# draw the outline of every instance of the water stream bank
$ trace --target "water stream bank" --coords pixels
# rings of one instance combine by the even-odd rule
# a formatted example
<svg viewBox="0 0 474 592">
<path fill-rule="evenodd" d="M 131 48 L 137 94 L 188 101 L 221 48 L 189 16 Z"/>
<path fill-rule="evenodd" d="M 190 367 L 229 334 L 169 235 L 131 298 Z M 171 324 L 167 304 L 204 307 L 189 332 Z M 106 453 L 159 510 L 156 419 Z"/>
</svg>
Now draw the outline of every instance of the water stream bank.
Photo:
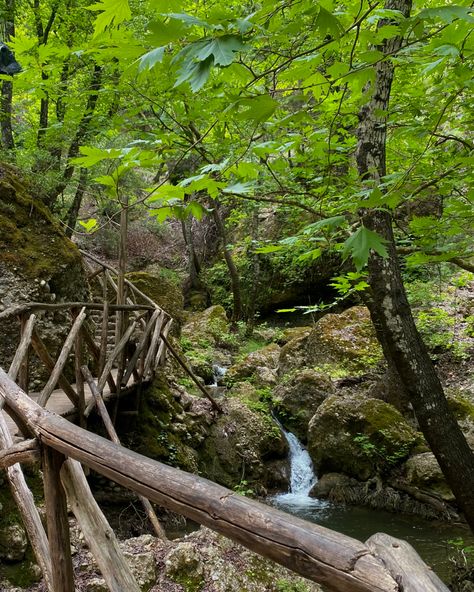
<svg viewBox="0 0 474 592">
<path fill-rule="evenodd" d="M 453 565 L 451 559 L 454 553 L 452 541 L 463 539 L 466 545 L 474 541 L 467 527 L 444 522 L 427 521 L 417 516 L 398 514 L 361 507 L 335 504 L 327 500 L 309 497 L 309 493 L 317 480 L 309 454 L 295 436 L 280 426 L 289 445 L 290 479 L 290 491 L 272 496 L 268 501 L 280 509 L 289 513 L 363 541 L 378 532 L 384 532 L 398 538 L 406 540 L 414 547 L 426 563 L 431 566 L 445 582 L 449 581 Z"/>
</svg>

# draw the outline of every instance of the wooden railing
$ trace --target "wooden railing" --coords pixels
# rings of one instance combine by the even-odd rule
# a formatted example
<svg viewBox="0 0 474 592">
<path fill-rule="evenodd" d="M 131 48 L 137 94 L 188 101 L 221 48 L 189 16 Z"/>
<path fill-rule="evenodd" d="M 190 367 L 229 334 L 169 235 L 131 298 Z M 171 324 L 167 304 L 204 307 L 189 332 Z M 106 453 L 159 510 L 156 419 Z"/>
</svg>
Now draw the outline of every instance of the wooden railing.
<svg viewBox="0 0 474 592">
<path fill-rule="evenodd" d="M 449 592 L 447 588 L 407 543 L 382 534 L 374 535 L 365 543 L 295 517 L 238 494 L 196 475 L 192 475 L 137 454 L 72 424 L 60 416 L 46 412 L 33 401 L 0 369 L 0 402 L 5 401 L 7 411 L 16 418 L 20 417 L 32 436 L 41 444 L 48 528 L 48 535 L 44 532 L 35 507 L 28 503 L 28 493 L 20 488 L 19 479 L 12 471 L 22 472 L 16 462 L 37 459 L 38 453 L 30 442 L 28 450 L 14 445 L 3 438 L 0 420 L 0 446 L 8 449 L 0 458 L 0 466 L 7 467 L 7 476 L 16 483 L 13 488 L 37 556 L 50 592 L 74 592 L 74 582 L 69 541 L 66 496 L 110 590 L 114 592 L 138 592 L 139 588 L 121 554 L 112 531 L 94 501 L 82 472 L 81 463 L 117 483 L 158 504 L 207 526 L 254 551 L 287 567 L 307 578 L 322 584 L 328 592 Z"/>
</svg>

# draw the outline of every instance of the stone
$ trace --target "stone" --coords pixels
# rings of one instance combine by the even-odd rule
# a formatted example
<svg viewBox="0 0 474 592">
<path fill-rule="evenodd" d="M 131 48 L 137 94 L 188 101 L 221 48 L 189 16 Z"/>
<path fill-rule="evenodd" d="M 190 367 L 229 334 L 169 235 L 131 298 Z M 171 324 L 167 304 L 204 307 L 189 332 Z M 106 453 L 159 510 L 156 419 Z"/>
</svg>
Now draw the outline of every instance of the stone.
<svg viewBox="0 0 474 592">
<path fill-rule="evenodd" d="M 394 407 L 378 399 L 364 399 L 349 395 L 341 397 L 333 395 L 327 398 L 320 406 L 310 422 L 308 432 L 308 450 L 313 460 L 317 473 L 321 475 L 328 472 L 341 472 L 361 480 L 366 480 L 374 476 L 386 473 L 406 459 L 412 448 L 418 443 L 419 437 L 417 433 Z"/>
<path fill-rule="evenodd" d="M 252 488 L 262 490 L 266 485 L 268 479 L 272 479 L 265 464 L 270 460 L 286 458 L 287 450 L 286 442 L 280 430 L 269 414 L 250 409 L 247 405 L 235 397 L 223 402 L 224 413 L 219 415 L 208 431 L 208 435 L 199 449 L 199 471 L 208 478 L 231 489 L 244 481 Z"/>
<path fill-rule="evenodd" d="M 7 526 L 0 531 L 0 559 L 4 559 L 10 562 L 18 562 L 23 560 L 28 546 L 28 541 L 25 530 L 18 524 L 12 524 Z"/>
<path fill-rule="evenodd" d="M 273 401 L 277 412 L 284 426 L 301 440 L 306 443 L 309 422 L 317 410 L 319 406 L 326 398 L 334 393 L 334 385 L 328 377 L 311 369 L 305 368 L 293 375 L 287 380 L 282 381 L 273 391 Z"/>
<path fill-rule="evenodd" d="M 237 382 L 260 374 L 260 379 L 263 383 L 271 376 L 269 385 L 276 384 L 276 373 L 267 373 L 259 369 L 263 368 L 271 370 L 277 370 L 280 353 L 280 347 L 276 344 L 270 344 L 262 348 L 248 354 L 244 359 L 230 367 L 226 375 L 226 382 Z"/>
<path fill-rule="evenodd" d="M 447 501 L 454 501 L 454 496 L 447 483 L 436 459 L 433 453 L 429 452 L 425 452 L 411 457 L 403 464 L 403 472 L 409 485 L 414 486 L 435 494 Z"/>
<path fill-rule="evenodd" d="M 229 322 L 223 306 L 217 305 L 212 306 L 201 312 L 195 313 L 191 316 L 191 320 L 184 325 L 181 332 L 181 336 L 190 340 L 195 346 L 208 347 L 212 345 L 216 346 L 226 341 L 229 335 Z"/>
<path fill-rule="evenodd" d="M 311 331 L 288 342 L 281 350 L 278 372 L 282 375 L 305 366 L 313 368 L 325 373 L 334 378 L 339 378 L 366 373 L 369 368 L 378 364 L 383 358 L 382 351 L 374 332 L 367 307 L 355 306 L 339 314 L 329 313 L 322 317 L 315 325 Z"/>
</svg>

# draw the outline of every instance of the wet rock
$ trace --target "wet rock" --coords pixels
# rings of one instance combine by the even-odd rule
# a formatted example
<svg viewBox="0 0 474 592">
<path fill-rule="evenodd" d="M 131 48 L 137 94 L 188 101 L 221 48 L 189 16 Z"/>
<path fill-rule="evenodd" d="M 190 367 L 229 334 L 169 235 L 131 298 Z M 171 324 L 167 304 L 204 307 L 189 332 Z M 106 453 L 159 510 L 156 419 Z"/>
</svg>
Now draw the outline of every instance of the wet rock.
<svg viewBox="0 0 474 592">
<path fill-rule="evenodd" d="M 305 368 L 282 382 L 273 390 L 273 401 L 284 426 L 296 435 L 303 442 L 307 441 L 308 424 L 320 405 L 326 398 L 334 393 L 334 386 L 331 380 L 326 376 L 311 369 Z"/>
<path fill-rule="evenodd" d="M 404 460 L 418 441 L 418 435 L 394 407 L 378 399 L 363 399 L 349 395 L 343 397 L 331 396 L 321 404 L 309 424 L 308 437 L 308 449 L 318 473 L 340 472 L 362 480 L 386 472 Z"/>
</svg>

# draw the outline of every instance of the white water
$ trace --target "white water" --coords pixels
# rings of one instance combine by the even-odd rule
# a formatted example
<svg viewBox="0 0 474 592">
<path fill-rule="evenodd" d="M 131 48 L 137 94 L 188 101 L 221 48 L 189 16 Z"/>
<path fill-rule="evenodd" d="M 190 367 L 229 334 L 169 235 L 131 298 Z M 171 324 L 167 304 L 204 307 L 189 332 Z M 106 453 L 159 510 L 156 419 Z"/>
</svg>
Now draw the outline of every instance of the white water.
<svg viewBox="0 0 474 592">
<path fill-rule="evenodd" d="M 288 443 L 289 449 L 290 475 L 290 489 L 288 493 L 275 495 L 273 499 L 274 503 L 283 509 L 287 509 L 291 511 L 300 510 L 302 511 L 311 509 L 327 507 L 329 505 L 327 501 L 309 497 L 309 493 L 317 481 L 317 477 L 315 473 L 312 461 L 308 452 L 294 434 L 286 431 L 279 423 L 279 425 Z"/>
<path fill-rule="evenodd" d="M 220 383 L 227 371 L 227 368 L 220 366 L 217 364 L 213 364 L 212 368 L 213 370 L 213 383 L 208 386 L 216 387 L 220 386 Z"/>
</svg>

